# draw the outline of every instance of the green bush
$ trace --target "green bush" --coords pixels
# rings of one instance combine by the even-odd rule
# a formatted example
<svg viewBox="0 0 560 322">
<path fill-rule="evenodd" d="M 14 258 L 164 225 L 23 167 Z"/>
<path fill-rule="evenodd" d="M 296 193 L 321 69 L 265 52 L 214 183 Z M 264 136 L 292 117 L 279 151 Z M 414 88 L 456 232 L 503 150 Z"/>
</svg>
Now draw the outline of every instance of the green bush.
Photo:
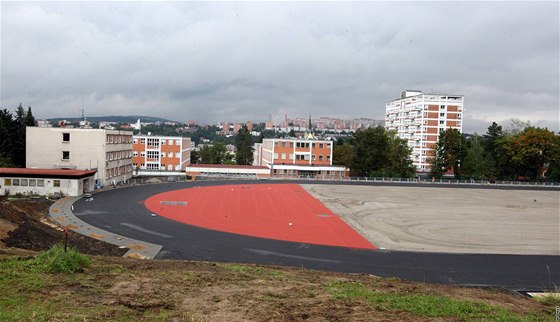
<svg viewBox="0 0 560 322">
<path fill-rule="evenodd" d="M 63 245 L 55 245 L 49 250 L 40 254 L 33 260 L 38 268 L 44 272 L 55 273 L 72 273 L 81 271 L 91 265 L 91 260 L 86 256 L 80 253 L 73 248 L 69 247 L 65 253 Z"/>
</svg>

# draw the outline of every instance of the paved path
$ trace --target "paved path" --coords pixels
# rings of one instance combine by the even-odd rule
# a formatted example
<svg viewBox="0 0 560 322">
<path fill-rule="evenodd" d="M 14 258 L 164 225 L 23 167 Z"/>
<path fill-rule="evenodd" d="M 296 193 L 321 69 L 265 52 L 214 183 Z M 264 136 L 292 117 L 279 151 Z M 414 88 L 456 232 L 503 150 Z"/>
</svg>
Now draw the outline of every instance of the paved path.
<svg viewBox="0 0 560 322">
<path fill-rule="evenodd" d="M 66 197 L 55 202 L 50 208 L 49 213 L 52 219 L 56 221 L 61 227 L 67 227 L 71 230 L 84 235 L 118 246 L 130 249 L 123 257 L 146 258 L 154 258 L 159 252 L 163 246 L 126 237 L 104 230 L 80 220 L 80 218 L 74 214 L 73 205 L 76 201 L 84 199 L 77 197 Z"/>
<path fill-rule="evenodd" d="M 163 246 L 156 258 L 181 259 L 269 264 L 356 273 L 366 273 L 384 277 L 398 277 L 410 280 L 450 284 L 505 287 L 514 290 L 542 290 L 551 289 L 560 284 L 560 256 L 537 255 L 523 256 L 519 255 L 465 254 L 370 250 L 363 250 L 277 241 L 220 232 L 178 223 L 159 216 L 153 217 L 150 211 L 144 207 L 144 200 L 156 193 L 195 186 L 216 185 L 225 184 L 221 182 L 196 182 L 138 186 L 97 193 L 94 202 L 85 202 L 82 198 L 74 204 L 77 217 L 86 222 L 109 232 Z"/>
</svg>

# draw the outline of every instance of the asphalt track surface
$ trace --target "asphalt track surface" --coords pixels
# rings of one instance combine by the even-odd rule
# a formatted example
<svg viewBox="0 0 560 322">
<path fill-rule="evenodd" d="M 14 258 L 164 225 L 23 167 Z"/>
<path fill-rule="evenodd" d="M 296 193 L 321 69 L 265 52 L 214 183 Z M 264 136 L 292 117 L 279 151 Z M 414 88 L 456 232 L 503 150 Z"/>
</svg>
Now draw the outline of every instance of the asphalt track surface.
<svg viewBox="0 0 560 322">
<path fill-rule="evenodd" d="M 223 182 L 211 181 L 132 186 L 127 188 L 104 191 L 96 194 L 94 202 L 85 202 L 82 198 L 74 204 L 75 214 L 82 220 L 90 224 L 113 233 L 164 246 L 156 258 L 265 264 L 354 273 L 365 273 L 383 277 L 396 277 L 416 281 L 471 286 L 492 286 L 518 291 L 538 291 L 551 290 L 560 284 L 560 256 L 532 255 L 462 254 L 415 252 L 358 249 L 297 243 L 232 234 L 188 225 L 158 216 L 153 217 L 144 204 L 146 199 L 159 193 L 192 187 L 231 184 L 259 184 L 255 181 Z M 482 187 L 465 185 L 452 187 L 477 188 Z M 435 189 L 449 185 L 433 185 Z M 490 190 L 504 187 L 490 186 Z M 329 182 L 326 184 L 349 184 Z M 275 182 L 266 180 L 266 185 Z M 356 183 L 372 185 L 374 183 Z M 394 184 L 405 186 L 409 184 Z M 311 183 L 324 183 L 319 181 Z"/>
</svg>

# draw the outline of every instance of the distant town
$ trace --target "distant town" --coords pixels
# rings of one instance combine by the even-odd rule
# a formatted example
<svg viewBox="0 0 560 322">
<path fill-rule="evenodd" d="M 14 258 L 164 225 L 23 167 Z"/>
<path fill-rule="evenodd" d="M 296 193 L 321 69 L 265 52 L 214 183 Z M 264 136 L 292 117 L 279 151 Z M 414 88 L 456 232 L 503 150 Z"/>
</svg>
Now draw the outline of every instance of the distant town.
<svg viewBox="0 0 560 322">
<path fill-rule="evenodd" d="M 86 117 L 84 109 L 78 119 L 35 119 L 29 106 L 27 111 L 20 105 L 13 114 L 6 109 L 0 111 L 0 133 L 4 139 L 0 148 L 0 179 L 3 184 L 0 193 L 78 195 L 106 186 L 127 183 L 132 177 L 161 176 L 186 176 L 190 178 L 233 177 L 247 179 L 287 178 L 338 179 L 353 177 L 403 178 L 408 179 L 428 178 L 435 179 L 450 178 L 493 182 L 497 180 L 560 181 L 560 135 L 519 121 L 509 130 L 494 122 L 483 136 L 462 134 L 464 96 L 439 93 L 426 93 L 416 90 L 402 90 L 398 98 L 386 102 L 384 120 L 364 118 L 346 119 L 327 117 L 295 117 L 285 114 L 270 114 L 266 121 L 222 122 L 215 124 L 200 124 L 194 120 L 178 122 L 151 116 L 130 116 Z"/>
</svg>

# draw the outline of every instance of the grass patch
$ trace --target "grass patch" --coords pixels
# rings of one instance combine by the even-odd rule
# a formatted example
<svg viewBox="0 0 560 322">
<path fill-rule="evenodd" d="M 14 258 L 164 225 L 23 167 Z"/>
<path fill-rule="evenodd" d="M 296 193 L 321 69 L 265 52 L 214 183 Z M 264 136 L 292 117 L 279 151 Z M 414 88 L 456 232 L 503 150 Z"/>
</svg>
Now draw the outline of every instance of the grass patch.
<svg viewBox="0 0 560 322">
<path fill-rule="evenodd" d="M 560 306 L 560 293 L 551 293 L 542 296 L 534 297 L 534 299 L 538 300 L 538 301 L 549 305 L 556 306 Z"/>
<path fill-rule="evenodd" d="M 487 303 L 455 299 L 442 296 L 423 294 L 400 294 L 396 293 L 375 291 L 368 289 L 359 283 L 351 282 L 332 282 L 327 284 L 327 291 L 336 298 L 345 300 L 360 299 L 368 301 L 376 310 L 385 311 L 395 311 L 408 312 L 418 316 L 422 316 L 434 318 L 440 318 L 453 317 L 467 320 L 471 320 L 516 321 L 527 319 L 529 317 L 521 317 L 503 308 L 489 305 Z"/>
<path fill-rule="evenodd" d="M 0 270 L 7 270 L 16 275 L 22 272 L 45 273 L 69 273 L 82 272 L 83 270 L 91 265 L 91 260 L 86 256 L 78 252 L 72 248 L 68 248 L 66 252 L 64 251 L 64 247 L 60 245 L 55 245 L 49 250 L 29 259 L 11 259 L 0 263 Z"/>
<path fill-rule="evenodd" d="M 270 269 L 259 267 L 246 265 L 232 264 L 220 264 L 219 266 L 233 272 L 241 273 L 246 276 L 262 276 L 275 278 L 279 278 L 283 277 L 284 273 L 278 270 Z"/>
</svg>

